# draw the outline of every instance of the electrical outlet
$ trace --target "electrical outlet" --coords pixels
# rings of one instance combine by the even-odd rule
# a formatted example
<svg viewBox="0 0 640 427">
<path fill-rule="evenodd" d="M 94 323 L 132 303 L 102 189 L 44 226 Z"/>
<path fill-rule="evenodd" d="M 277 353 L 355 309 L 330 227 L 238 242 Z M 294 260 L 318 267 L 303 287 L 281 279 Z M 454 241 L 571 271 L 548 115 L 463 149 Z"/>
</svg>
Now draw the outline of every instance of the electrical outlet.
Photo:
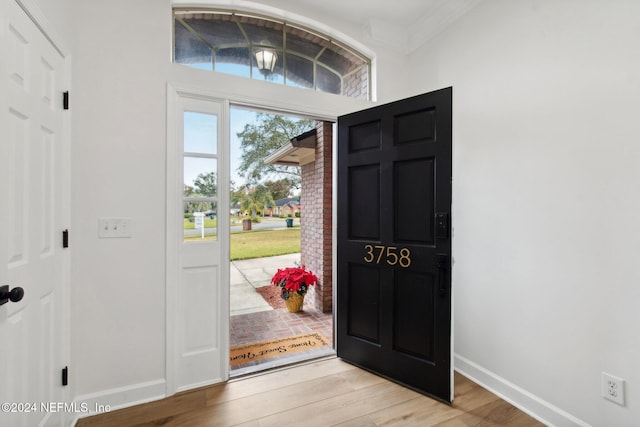
<svg viewBox="0 0 640 427">
<path fill-rule="evenodd" d="M 614 402 L 624 407 L 624 380 L 618 377 L 602 372 L 601 380 L 602 382 L 602 395 L 604 398 Z"/>
</svg>

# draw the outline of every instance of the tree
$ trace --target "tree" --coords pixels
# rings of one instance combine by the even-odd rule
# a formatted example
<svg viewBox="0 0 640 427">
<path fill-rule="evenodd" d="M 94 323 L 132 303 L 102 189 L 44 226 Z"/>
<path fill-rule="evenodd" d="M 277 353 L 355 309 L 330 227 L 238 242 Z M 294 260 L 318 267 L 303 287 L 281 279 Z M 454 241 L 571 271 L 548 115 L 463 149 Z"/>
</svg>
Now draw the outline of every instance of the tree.
<svg viewBox="0 0 640 427">
<path fill-rule="evenodd" d="M 217 193 L 217 180 L 215 171 L 208 173 L 200 173 L 193 182 L 194 186 L 184 185 L 184 196 L 189 197 L 215 197 Z M 204 202 L 185 202 L 184 213 L 202 212 L 209 211 L 215 211 L 215 202 L 202 201 Z"/>
<path fill-rule="evenodd" d="M 256 216 L 258 211 L 264 212 L 267 206 L 275 204 L 270 191 L 265 185 L 260 184 L 254 187 L 246 186 L 233 194 L 239 203 L 242 211 L 245 211 L 251 214 L 251 216 Z"/>
<path fill-rule="evenodd" d="M 257 183 L 265 176 L 284 177 L 289 178 L 298 187 L 301 179 L 299 167 L 265 164 L 263 159 L 279 148 L 292 138 L 314 128 L 314 121 L 307 119 L 298 120 L 278 115 L 272 115 L 264 113 L 258 113 L 256 117 L 256 123 L 247 123 L 243 130 L 237 134 L 241 141 L 242 156 L 240 165 L 238 169 L 239 174 L 253 184 Z"/>
<path fill-rule="evenodd" d="M 273 199 L 277 200 L 288 197 L 290 196 L 292 189 L 296 188 L 295 182 L 290 178 L 285 178 L 275 181 L 268 181 L 264 182 L 264 186 L 266 186 L 270 191 Z"/>
<path fill-rule="evenodd" d="M 198 175 L 194 181 L 194 189 L 197 195 L 204 197 L 215 197 L 217 194 L 217 181 L 215 172 L 210 172 L 206 174 L 202 173 Z"/>
</svg>

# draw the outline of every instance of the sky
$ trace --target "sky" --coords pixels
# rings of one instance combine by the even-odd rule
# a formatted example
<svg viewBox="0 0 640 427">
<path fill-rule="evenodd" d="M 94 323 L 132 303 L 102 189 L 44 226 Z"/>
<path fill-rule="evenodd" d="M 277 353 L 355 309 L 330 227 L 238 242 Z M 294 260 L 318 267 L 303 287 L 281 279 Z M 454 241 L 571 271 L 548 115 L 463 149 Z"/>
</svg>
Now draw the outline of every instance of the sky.
<svg viewBox="0 0 640 427">
<path fill-rule="evenodd" d="M 241 157 L 242 153 L 240 140 L 237 136 L 238 133 L 242 131 L 247 123 L 254 123 L 256 120 L 257 112 L 238 108 L 230 108 L 230 169 L 231 181 L 235 184 L 236 188 L 245 183 L 245 180 L 238 175 L 237 171 L 241 162 Z"/>
<path fill-rule="evenodd" d="M 216 116 L 202 113 L 185 112 L 184 119 L 184 151 L 189 152 L 211 154 L 218 154 L 216 148 L 216 140 L 218 124 Z M 230 114 L 230 165 L 231 179 L 236 185 L 244 183 L 244 179 L 239 176 L 237 172 L 241 159 L 240 139 L 236 135 L 243 130 L 246 124 L 255 122 L 257 113 L 253 111 L 232 108 Z M 192 185 L 197 176 L 201 173 L 207 173 L 213 171 L 217 172 L 217 163 L 215 159 L 186 158 L 184 166 L 185 172 L 184 178 L 187 185 Z"/>
<path fill-rule="evenodd" d="M 218 125 L 218 117 L 210 114 L 201 113 L 185 112 L 184 119 L 184 151 L 197 153 L 216 154 L 216 141 Z M 244 130 L 245 125 L 249 123 L 255 123 L 258 112 L 239 108 L 230 108 L 230 176 L 236 188 L 247 182 L 237 172 L 242 159 L 241 141 L 236 134 Z M 200 173 L 217 172 L 217 163 L 216 159 L 192 158 L 186 157 L 184 163 L 184 183 L 193 186 L 193 182 Z"/>
<path fill-rule="evenodd" d="M 189 140 L 189 149 L 185 144 L 185 151 L 190 151 L 216 154 L 211 148 L 211 140 L 209 135 L 217 135 L 217 124 L 211 115 L 196 113 L 185 113 L 184 133 L 185 143 Z M 247 182 L 237 172 L 241 159 L 240 139 L 236 135 L 242 131 L 247 123 L 255 123 L 258 112 L 232 106 L 230 113 L 230 177 L 236 188 Z M 185 159 L 185 184 L 192 185 L 194 179 L 202 172 L 206 173 L 216 169 L 212 162 L 201 159 Z M 249 77 L 249 67 L 245 65 L 216 63 L 216 71 L 242 76 Z M 200 64 L 184 64 L 199 69 L 213 70 L 211 62 Z M 274 75 L 274 82 L 281 84 L 285 81 L 280 81 L 278 76 Z M 257 72 L 255 78 L 263 78 Z M 287 84 L 297 86 L 292 81 Z"/>
</svg>

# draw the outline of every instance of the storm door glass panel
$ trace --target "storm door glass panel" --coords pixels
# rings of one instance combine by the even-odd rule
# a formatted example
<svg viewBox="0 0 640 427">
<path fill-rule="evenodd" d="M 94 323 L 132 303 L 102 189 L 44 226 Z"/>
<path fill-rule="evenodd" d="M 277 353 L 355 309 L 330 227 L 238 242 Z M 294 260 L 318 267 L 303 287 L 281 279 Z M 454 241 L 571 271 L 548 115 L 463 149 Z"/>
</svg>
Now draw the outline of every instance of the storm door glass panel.
<svg viewBox="0 0 640 427">
<path fill-rule="evenodd" d="M 218 219 L 217 202 L 184 202 L 184 216 L 183 220 L 184 232 L 184 242 L 197 242 L 205 240 L 217 240 L 217 225 Z"/>
<path fill-rule="evenodd" d="M 215 198 L 217 195 L 217 172 L 216 174 L 217 159 L 190 157 L 185 156 L 184 161 L 184 196 L 195 198 Z"/>
<path fill-rule="evenodd" d="M 183 115 L 183 126 L 184 130 L 183 139 L 183 226 L 185 242 L 198 241 L 202 239 L 217 240 L 217 217 L 218 161 L 217 157 L 218 119 L 217 115 L 186 111 Z"/>
<path fill-rule="evenodd" d="M 217 116 L 209 114 L 194 112 L 184 112 L 184 153 L 216 154 L 217 148 L 217 143 L 214 138 L 217 134 Z"/>
</svg>

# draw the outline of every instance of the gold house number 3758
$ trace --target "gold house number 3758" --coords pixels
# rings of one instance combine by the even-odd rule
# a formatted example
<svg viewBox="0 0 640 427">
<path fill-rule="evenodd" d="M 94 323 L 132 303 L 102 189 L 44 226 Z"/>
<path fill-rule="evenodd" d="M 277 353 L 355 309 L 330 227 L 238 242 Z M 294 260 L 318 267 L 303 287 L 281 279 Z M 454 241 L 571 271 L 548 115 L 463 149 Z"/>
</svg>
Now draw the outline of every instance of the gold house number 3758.
<svg viewBox="0 0 640 427">
<path fill-rule="evenodd" d="M 373 263 L 380 264 L 381 262 L 385 262 L 389 265 L 393 266 L 397 264 L 404 268 L 411 266 L 411 251 L 407 248 L 400 248 L 392 246 L 376 245 L 367 245 L 364 246 L 366 254 L 363 260 L 368 263 Z"/>
</svg>

